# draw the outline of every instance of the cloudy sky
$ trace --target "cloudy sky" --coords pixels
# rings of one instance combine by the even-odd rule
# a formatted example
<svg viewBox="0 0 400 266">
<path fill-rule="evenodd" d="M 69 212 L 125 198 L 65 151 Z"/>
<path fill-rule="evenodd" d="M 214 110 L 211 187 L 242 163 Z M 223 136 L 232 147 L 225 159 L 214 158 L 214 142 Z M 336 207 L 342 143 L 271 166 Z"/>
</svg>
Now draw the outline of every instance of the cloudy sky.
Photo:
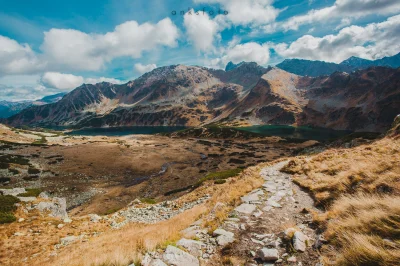
<svg viewBox="0 0 400 266">
<path fill-rule="evenodd" d="M 94 83 L 104 81 L 123 83 L 157 67 L 174 64 L 199 65 L 223 69 L 228 62 L 254 61 L 264 66 L 277 64 L 286 58 L 299 58 L 340 63 L 352 55 L 372 60 L 400 53 L 400 1 L 396 0 L 228 0 L 88 0 L 31 1 L 19 0 L 10 1 L 0 0 L 0 100 L 19 100 L 36 99 L 46 95 L 69 91 L 83 83 Z"/>
</svg>

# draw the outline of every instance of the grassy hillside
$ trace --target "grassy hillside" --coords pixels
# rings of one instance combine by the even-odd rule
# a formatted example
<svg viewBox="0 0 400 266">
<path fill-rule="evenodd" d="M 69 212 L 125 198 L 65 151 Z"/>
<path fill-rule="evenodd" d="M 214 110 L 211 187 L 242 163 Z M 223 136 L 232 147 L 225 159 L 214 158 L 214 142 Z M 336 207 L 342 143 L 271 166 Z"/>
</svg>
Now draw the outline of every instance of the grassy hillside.
<svg viewBox="0 0 400 266">
<path fill-rule="evenodd" d="M 391 130 L 390 136 L 369 144 L 365 144 L 352 148 L 331 149 L 317 155 L 298 157 L 292 160 L 284 167 L 283 171 L 294 174 L 294 181 L 309 191 L 315 199 L 317 204 L 323 207 L 327 211 L 321 215 L 315 215 L 315 220 L 325 232 L 325 236 L 329 243 L 328 247 L 323 250 L 327 260 L 336 265 L 379 265 L 392 266 L 399 265 L 400 257 L 400 144 L 400 136 Z"/>
</svg>

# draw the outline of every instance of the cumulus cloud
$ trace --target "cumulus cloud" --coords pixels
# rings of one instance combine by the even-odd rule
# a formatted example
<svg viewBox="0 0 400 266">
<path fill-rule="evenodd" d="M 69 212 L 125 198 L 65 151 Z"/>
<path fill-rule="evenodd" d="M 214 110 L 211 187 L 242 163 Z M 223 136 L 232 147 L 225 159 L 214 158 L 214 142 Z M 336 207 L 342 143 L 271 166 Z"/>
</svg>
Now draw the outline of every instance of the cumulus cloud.
<svg viewBox="0 0 400 266">
<path fill-rule="evenodd" d="M 44 39 L 40 48 L 42 53 L 35 53 L 28 44 L 20 44 L 16 41 L 0 35 L 0 76 L 10 74 L 20 74 L 37 73 L 48 70 L 55 71 L 67 71 L 86 70 L 93 71 L 101 69 L 105 64 L 115 58 L 127 56 L 134 58 L 138 58 L 142 56 L 143 52 L 150 51 L 161 46 L 176 47 L 179 34 L 178 28 L 175 25 L 168 17 L 155 24 L 149 23 L 138 24 L 136 21 L 129 21 L 121 24 L 115 27 L 114 31 L 102 34 L 85 33 L 77 30 L 69 29 L 51 29 L 44 33 Z"/>
<path fill-rule="evenodd" d="M 396 15 L 388 18 L 387 20 L 380 23 L 373 23 L 369 24 L 364 27 L 356 26 L 352 26 L 346 27 L 341 30 L 335 35 L 330 34 L 323 37 L 316 37 L 309 35 L 305 35 L 290 44 L 282 43 L 276 45 L 272 45 L 277 53 L 283 57 L 330 61 L 338 63 L 352 56 L 356 56 L 367 59 L 377 59 L 386 56 L 391 56 L 398 53 L 400 49 L 400 15 Z"/>
<path fill-rule="evenodd" d="M 45 72 L 40 79 L 40 85 L 43 85 L 44 87 L 57 89 L 61 91 L 68 91 L 77 87 L 84 83 L 89 84 L 93 84 L 101 82 L 108 82 L 116 84 L 122 83 L 121 81 L 116 79 L 110 78 L 101 77 L 97 78 L 85 78 L 81 76 L 77 76 L 75 75 L 56 72 Z"/>
<path fill-rule="evenodd" d="M 50 62 L 54 62 L 58 66 L 62 66 L 76 70 L 98 70 L 106 63 L 117 57 L 128 56 L 134 58 L 140 58 L 143 52 L 152 50 L 159 46 L 175 47 L 177 43 L 178 33 L 178 29 L 168 17 L 155 24 L 147 23 L 139 24 L 135 21 L 129 21 L 115 27 L 114 32 L 109 32 L 103 35 L 99 34 L 87 34 L 76 30 L 64 29 L 52 29 L 45 33 L 44 42 L 41 47 L 45 56 Z"/>
<path fill-rule="evenodd" d="M 134 65 L 135 70 L 140 74 L 143 74 L 152 70 L 156 68 L 157 67 L 156 64 L 152 64 L 144 65 L 140 63 L 138 63 Z"/>
<path fill-rule="evenodd" d="M 278 15 L 280 11 L 273 6 L 273 0 L 195 0 L 195 2 L 201 3 L 220 4 L 224 10 L 228 11 L 228 15 L 218 15 L 217 17 L 223 18 L 227 20 L 234 25 L 264 25 L 274 21 Z"/>
<path fill-rule="evenodd" d="M 278 24 L 280 26 L 275 25 L 274 29 L 282 28 L 284 30 L 297 30 L 302 25 L 317 23 L 322 23 L 336 19 L 341 19 L 342 23 L 351 18 L 357 18 L 375 14 L 386 15 L 400 13 L 400 1 L 396 0 L 336 0 L 334 5 L 324 8 L 311 10 L 304 15 L 294 16 L 283 22 Z M 271 26 L 265 29 L 271 31 Z"/>
<path fill-rule="evenodd" d="M 28 44 L 20 44 L 14 40 L 0 35 L 0 75 L 22 73 L 30 73 L 44 67 L 40 62 L 37 57 Z"/>
<path fill-rule="evenodd" d="M 234 63 L 239 63 L 243 61 L 248 62 L 255 62 L 261 65 L 265 65 L 268 63 L 270 56 L 270 51 L 268 45 L 264 44 L 264 46 L 254 42 L 250 42 L 242 44 L 234 44 L 225 51 L 223 56 L 219 58 L 213 59 L 209 62 L 211 67 L 220 68 L 224 68 L 228 62 L 232 61 Z"/>
<path fill-rule="evenodd" d="M 197 50 L 200 51 L 206 52 L 214 48 L 213 43 L 217 35 L 218 29 L 218 23 L 210 18 L 207 13 L 203 14 L 202 12 L 197 11 L 197 15 L 193 8 L 190 13 L 188 11 L 184 16 L 184 24 L 189 39 L 194 45 Z"/>
</svg>

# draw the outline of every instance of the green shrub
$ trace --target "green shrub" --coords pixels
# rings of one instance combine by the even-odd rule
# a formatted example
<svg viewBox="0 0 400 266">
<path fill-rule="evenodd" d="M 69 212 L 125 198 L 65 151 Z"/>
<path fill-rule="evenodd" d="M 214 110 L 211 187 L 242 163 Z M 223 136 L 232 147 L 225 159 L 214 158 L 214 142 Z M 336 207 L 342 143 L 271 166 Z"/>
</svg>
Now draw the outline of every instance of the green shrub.
<svg viewBox="0 0 400 266">
<path fill-rule="evenodd" d="M 210 173 L 208 174 L 204 177 L 199 180 L 194 186 L 195 187 L 197 187 L 204 183 L 205 181 L 212 180 L 221 180 L 236 176 L 241 172 L 244 170 L 241 168 L 234 168 L 236 169 L 231 169 L 224 171 Z"/>
<path fill-rule="evenodd" d="M 37 197 L 42 191 L 41 189 L 37 188 L 28 188 L 25 193 L 21 193 L 17 196 L 26 197 Z"/>
<path fill-rule="evenodd" d="M 16 218 L 13 213 L 7 212 L 0 212 L 0 224 L 11 223 L 17 220 L 16 219 Z"/>
<path fill-rule="evenodd" d="M 16 203 L 20 202 L 20 201 L 17 197 L 10 195 L 0 195 L 0 212 L 11 212 L 15 210 L 16 210 L 15 202 Z"/>
</svg>

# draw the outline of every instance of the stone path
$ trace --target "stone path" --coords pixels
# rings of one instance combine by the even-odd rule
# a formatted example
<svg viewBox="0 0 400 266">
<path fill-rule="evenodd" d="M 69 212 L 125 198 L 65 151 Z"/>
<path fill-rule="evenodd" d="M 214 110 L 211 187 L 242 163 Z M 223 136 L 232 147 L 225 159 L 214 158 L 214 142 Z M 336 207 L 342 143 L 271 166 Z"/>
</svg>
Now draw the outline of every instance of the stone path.
<svg viewBox="0 0 400 266">
<path fill-rule="evenodd" d="M 312 217 L 307 211 L 314 208 L 312 199 L 291 181 L 291 176 L 279 171 L 287 162 L 281 162 L 263 169 L 260 174 L 266 180 L 262 187 L 251 192 L 241 198 L 242 204 L 237 207 L 220 227 L 209 234 L 207 229 L 200 227 L 204 223 L 200 220 L 181 232 L 184 237 L 177 242 L 177 247 L 169 246 L 163 254 L 158 252 L 147 253 L 142 265 L 146 266 L 163 265 L 183 265 L 187 266 L 206 265 L 221 265 L 223 257 L 236 258 L 247 266 L 256 265 L 304 265 L 321 266 L 317 250 L 313 247 L 316 243 L 320 244 L 323 239 L 315 233 L 311 223 Z"/>
</svg>

